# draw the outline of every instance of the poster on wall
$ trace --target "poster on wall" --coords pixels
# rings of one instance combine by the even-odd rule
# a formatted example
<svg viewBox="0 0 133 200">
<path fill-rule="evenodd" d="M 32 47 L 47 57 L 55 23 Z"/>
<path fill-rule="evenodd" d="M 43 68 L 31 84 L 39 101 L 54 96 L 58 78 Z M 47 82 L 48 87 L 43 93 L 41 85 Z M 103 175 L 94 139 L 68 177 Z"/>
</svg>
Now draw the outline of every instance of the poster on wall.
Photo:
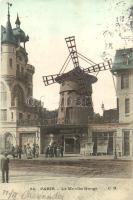
<svg viewBox="0 0 133 200">
<path fill-rule="evenodd" d="M 132 173 L 133 161 L 132 163 L 133 153 L 133 108 L 132 104 L 133 100 L 133 4 L 132 0 L 92 0 L 22 0 L 0 0 L 1 48 L 0 58 L 1 62 L 0 69 L 0 179 L 0 200 L 88 200 L 132 200 L 133 189 Z"/>
</svg>

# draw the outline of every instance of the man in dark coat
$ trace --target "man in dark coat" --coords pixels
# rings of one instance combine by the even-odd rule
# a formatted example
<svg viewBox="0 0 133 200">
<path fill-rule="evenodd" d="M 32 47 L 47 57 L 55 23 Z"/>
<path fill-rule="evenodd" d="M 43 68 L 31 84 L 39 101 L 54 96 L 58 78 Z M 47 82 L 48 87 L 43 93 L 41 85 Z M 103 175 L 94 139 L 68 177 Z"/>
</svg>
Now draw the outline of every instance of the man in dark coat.
<svg viewBox="0 0 133 200">
<path fill-rule="evenodd" d="M 36 151 L 35 144 L 33 144 L 32 151 L 34 159 L 35 157 Z"/>
<path fill-rule="evenodd" d="M 61 157 L 63 157 L 63 155 L 64 149 L 62 145 L 61 144 L 60 149 Z"/>
<path fill-rule="evenodd" d="M 7 184 L 9 180 L 9 158 L 7 156 L 7 152 L 6 154 L 5 152 L 4 157 L 3 156 L 1 160 L 1 164 L 2 178 L 2 182 L 3 184 L 6 180 Z"/>
<path fill-rule="evenodd" d="M 22 150 L 21 146 L 18 146 L 18 156 L 20 160 L 21 158 Z"/>
</svg>

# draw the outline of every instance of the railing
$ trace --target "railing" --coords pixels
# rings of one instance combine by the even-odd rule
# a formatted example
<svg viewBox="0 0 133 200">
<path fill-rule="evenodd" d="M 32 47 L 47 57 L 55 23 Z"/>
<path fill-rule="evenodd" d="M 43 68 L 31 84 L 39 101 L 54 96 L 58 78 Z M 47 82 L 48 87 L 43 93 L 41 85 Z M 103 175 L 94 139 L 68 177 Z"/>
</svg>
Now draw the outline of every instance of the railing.
<svg viewBox="0 0 133 200">
<path fill-rule="evenodd" d="M 37 126 L 41 125 L 41 122 L 36 120 L 17 120 L 17 125 L 20 126 Z"/>
<path fill-rule="evenodd" d="M 58 124 L 57 122 L 57 118 L 53 118 L 49 119 L 51 118 L 47 119 L 46 118 L 42 119 L 32 120 L 25 119 L 27 120 L 17 120 L 17 125 L 22 126 L 32 126 L 30 125 L 35 126 L 47 126 L 45 127 L 49 126 L 64 125 L 69 125 L 67 126 L 71 125 L 69 126 L 74 125 L 82 126 L 86 125 L 85 126 L 89 123 L 97 123 L 102 124 L 109 123 L 108 121 L 100 120 L 89 120 L 88 123 L 81 123 L 77 124 L 68 122 L 67 121 L 63 123 L 59 124 L 61 123 Z M 117 121 L 115 121 L 111 123 L 116 123 L 119 121 L 115 120 Z"/>
<path fill-rule="evenodd" d="M 42 126 L 40 125 L 47 126 L 53 126 L 57 124 L 57 118 L 54 118 L 50 119 L 46 119 L 42 120 L 44 119 L 37 120 L 33 119 L 35 120 L 27 120 L 29 119 L 25 120 L 17 120 L 17 125 L 22 126 L 32 126 L 30 125 L 35 126 Z"/>
</svg>

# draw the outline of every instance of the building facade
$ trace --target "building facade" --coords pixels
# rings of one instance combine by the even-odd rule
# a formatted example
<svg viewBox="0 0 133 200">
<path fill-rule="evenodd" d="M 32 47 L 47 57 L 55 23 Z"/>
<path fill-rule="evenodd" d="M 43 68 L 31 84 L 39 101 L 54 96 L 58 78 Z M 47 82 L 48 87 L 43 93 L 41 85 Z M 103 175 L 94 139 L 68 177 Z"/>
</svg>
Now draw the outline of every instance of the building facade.
<svg viewBox="0 0 133 200">
<path fill-rule="evenodd" d="M 116 78 L 116 83 L 117 109 L 113 109 L 108 112 L 109 111 L 104 111 L 103 120 L 100 121 L 100 123 L 89 123 L 88 128 L 88 144 L 85 140 L 84 147 L 85 147 L 83 151 L 84 154 L 92 153 L 95 155 L 102 154 L 106 154 L 118 156 L 133 156 L 133 51 L 132 47 L 127 49 L 121 49 L 117 50 L 112 68 L 112 72 L 113 74 Z"/>
<path fill-rule="evenodd" d="M 28 143 L 32 144 L 36 142 L 40 145 L 40 140 L 39 142 L 40 134 L 40 124 L 41 120 L 42 108 L 41 101 L 37 100 L 33 98 L 33 75 L 35 71 L 35 67 L 28 63 L 28 54 L 26 51 L 26 44 L 29 40 L 29 38 L 21 28 L 21 24 L 18 15 L 15 23 L 17 27 L 13 28 L 10 21 L 10 15 L 8 7 L 8 11 L 7 22 L 6 27 L 2 26 L 1 29 L 1 51 L 0 84 L 0 151 L 10 151 L 12 145 L 19 145 L 23 146 Z"/>
</svg>

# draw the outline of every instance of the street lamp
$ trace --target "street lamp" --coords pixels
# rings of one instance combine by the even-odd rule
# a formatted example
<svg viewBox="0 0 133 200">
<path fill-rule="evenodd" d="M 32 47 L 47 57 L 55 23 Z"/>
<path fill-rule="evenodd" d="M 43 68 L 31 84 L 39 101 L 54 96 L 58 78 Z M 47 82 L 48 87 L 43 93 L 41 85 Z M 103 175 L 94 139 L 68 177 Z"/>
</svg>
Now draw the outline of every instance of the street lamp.
<svg viewBox="0 0 133 200">
<path fill-rule="evenodd" d="M 116 142 L 117 132 L 114 133 L 115 145 L 115 150 L 114 155 L 114 159 L 117 159 L 117 155 Z"/>
</svg>

